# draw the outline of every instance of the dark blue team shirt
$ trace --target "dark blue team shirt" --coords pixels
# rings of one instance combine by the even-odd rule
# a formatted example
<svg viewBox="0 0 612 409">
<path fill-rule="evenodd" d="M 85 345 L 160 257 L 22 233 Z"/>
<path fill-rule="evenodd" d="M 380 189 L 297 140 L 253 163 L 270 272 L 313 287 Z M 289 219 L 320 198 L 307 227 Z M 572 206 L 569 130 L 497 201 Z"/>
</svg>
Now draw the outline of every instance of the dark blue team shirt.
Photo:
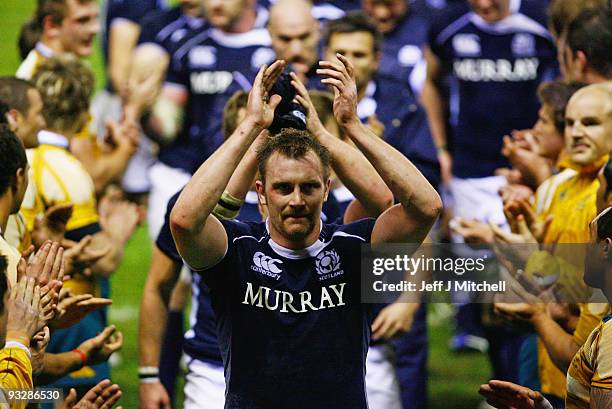
<svg viewBox="0 0 612 409">
<path fill-rule="evenodd" d="M 440 172 L 436 149 L 432 139 L 426 113 L 415 97 L 413 92 L 407 81 L 402 81 L 390 76 L 377 74 L 375 78 L 368 86 L 364 100 L 360 101 L 358 113 L 363 121 L 367 120 L 367 117 L 374 113 L 385 126 L 384 135 L 384 140 L 398 150 L 412 162 L 434 187 L 438 186 L 440 181 Z M 369 108 L 362 110 L 362 106 Z"/>
<path fill-rule="evenodd" d="M 429 22 L 426 16 L 413 10 L 411 5 L 406 16 L 398 25 L 395 29 L 390 32 L 385 34 L 378 73 L 387 76 L 392 77 L 400 81 L 411 81 L 414 90 L 419 90 L 422 86 L 426 70 L 422 48 L 427 42 L 429 26 Z M 420 67 L 421 72 L 412 77 L 415 67 Z"/>
<path fill-rule="evenodd" d="M 218 342 L 215 316 L 211 304 L 210 291 L 199 275 L 193 275 L 192 288 L 194 318 L 190 324 L 190 330 L 185 334 L 184 350 L 192 358 L 221 366 L 223 363 Z M 164 223 L 156 241 L 156 246 L 172 260 L 182 264 L 182 259 L 179 254 L 171 234 L 169 218 L 171 211 L 179 197 L 182 189 L 168 201 Z M 337 200 L 330 194 L 323 206 L 322 220 L 332 222 L 337 221 L 341 222 L 342 215 Z M 238 219 L 247 222 L 260 222 L 261 218 L 256 201 L 250 200 L 247 194 L 247 200 L 240 210 Z"/>
<path fill-rule="evenodd" d="M 164 10 L 159 10 L 148 13 L 141 21 L 141 31 L 138 44 L 152 43 L 157 44 L 163 48 L 169 55 L 180 45 L 183 40 L 194 34 L 195 30 L 196 31 L 204 28 L 204 19 L 188 16 L 183 14 L 180 5 L 170 9 Z"/>
<path fill-rule="evenodd" d="M 222 114 L 225 103 L 233 93 L 239 90 L 249 90 L 260 66 L 273 60 L 275 54 L 270 47 L 270 38 L 266 29 L 257 28 L 245 33 L 237 34 L 228 34 L 214 28 L 206 28 L 184 41 L 173 54 L 167 76 L 167 82 L 171 85 L 182 87 L 188 91 L 189 95 L 184 122 L 185 127 L 176 140 L 168 146 L 162 147 L 158 156 L 160 161 L 171 167 L 179 168 L 192 173 L 223 143 L 222 126 Z"/>
<path fill-rule="evenodd" d="M 110 28 L 114 20 L 119 19 L 125 19 L 138 24 L 143 17 L 148 13 L 155 10 L 163 10 L 166 6 L 166 0 L 107 0 L 104 12 L 103 31 L 102 29 L 101 38 L 103 56 L 106 66 L 108 59 L 108 36 L 110 32 Z M 110 80 L 106 87 L 110 90 L 111 85 Z"/>
<path fill-rule="evenodd" d="M 327 409 L 367 409 L 364 380 L 366 355 L 370 336 L 371 306 L 360 303 L 360 245 L 369 242 L 375 219 L 366 219 L 347 225 L 323 224 L 318 241 L 306 249 L 298 251 L 285 249 L 272 241 L 264 223 L 222 222 L 228 236 L 228 252 L 217 265 L 200 273 L 211 290 L 212 304 L 217 317 L 219 338 L 225 367 L 226 391 L 225 408 L 238 409 Z"/>
<path fill-rule="evenodd" d="M 537 88 L 542 81 L 554 79 L 558 73 L 555 46 L 546 28 L 545 1 L 511 1 L 512 15 L 495 24 L 488 24 L 465 6 L 452 8 L 440 14 L 432 24 L 429 40 L 432 51 L 451 69 L 458 86 L 456 104 L 451 104 L 451 114 L 452 138 L 449 144 L 453 158 L 453 174 L 461 178 L 485 177 L 492 176 L 497 168 L 509 165 L 501 154 L 502 138 L 514 129 L 530 128 L 536 120 L 539 107 Z"/>
</svg>

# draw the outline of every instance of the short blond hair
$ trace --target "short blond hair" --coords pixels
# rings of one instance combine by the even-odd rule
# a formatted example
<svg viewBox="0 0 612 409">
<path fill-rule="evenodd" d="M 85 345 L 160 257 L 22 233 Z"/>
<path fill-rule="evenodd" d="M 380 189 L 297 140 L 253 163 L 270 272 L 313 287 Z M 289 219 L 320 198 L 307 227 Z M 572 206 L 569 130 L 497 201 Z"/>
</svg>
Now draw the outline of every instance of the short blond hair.
<svg viewBox="0 0 612 409">
<path fill-rule="evenodd" d="M 41 94 L 44 104 L 43 113 L 49 129 L 63 133 L 70 133 L 79 131 L 84 125 L 84 114 L 88 111 L 91 97 L 94 89 L 94 75 L 89 67 L 72 55 L 66 55 L 47 59 L 41 63 L 32 79 L 32 81 Z"/>
</svg>

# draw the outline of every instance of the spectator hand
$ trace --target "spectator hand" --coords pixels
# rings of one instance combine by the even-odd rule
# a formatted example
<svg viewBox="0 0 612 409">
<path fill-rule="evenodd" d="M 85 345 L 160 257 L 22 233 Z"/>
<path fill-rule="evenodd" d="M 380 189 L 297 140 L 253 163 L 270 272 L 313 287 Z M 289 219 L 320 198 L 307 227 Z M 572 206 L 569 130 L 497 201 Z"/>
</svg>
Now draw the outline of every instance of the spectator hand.
<svg viewBox="0 0 612 409">
<path fill-rule="evenodd" d="M 51 288 L 55 288 L 58 293 L 62 283 L 63 283 L 64 269 L 63 255 L 64 251 L 59 243 L 46 241 L 28 262 L 22 257 L 17 268 L 18 272 L 17 276 L 18 280 L 24 276 L 30 277 L 35 279 L 37 284 Z"/>
<path fill-rule="evenodd" d="M 41 291 L 34 278 L 23 276 L 19 281 L 10 291 L 9 298 L 6 303 L 7 312 L 6 339 L 19 342 L 26 346 L 30 346 L 30 339 L 46 325 L 45 317 L 52 313 L 53 306 L 48 298 L 41 302 Z M 45 296 L 49 297 L 49 293 Z"/>
<path fill-rule="evenodd" d="M 452 230 L 463 237 L 466 243 L 472 243 L 476 244 L 485 243 L 493 243 L 495 240 L 493 231 L 489 225 L 475 220 L 468 220 L 463 218 L 457 217 L 448 225 Z"/>
<path fill-rule="evenodd" d="M 509 184 L 504 186 L 499 189 L 499 194 L 501 198 L 504 205 L 510 203 L 521 201 L 523 200 L 528 201 L 533 197 L 533 190 L 529 187 L 523 184 Z"/>
<path fill-rule="evenodd" d="M 108 204 L 108 208 L 105 209 L 104 212 L 100 212 L 99 222 L 103 231 L 115 239 L 120 243 L 125 243 L 133 234 L 141 219 L 139 210 L 137 205 L 126 201 L 116 201 Z"/>
<path fill-rule="evenodd" d="M 123 339 L 121 332 L 115 333 L 116 329 L 114 325 L 112 325 L 107 327 L 99 334 L 97 336 L 85 341 L 78 346 L 78 349 L 84 353 L 87 358 L 87 365 L 95 365 L 107 361 L 111 355 L 122 347 Z"/>
<path fill-rule="evenodd" d="M 86 393 L 80 401 L 76 402 L 77 396 L 75 389 L 71 389 L 63 404 L 62 409 L 111 409 L 116 402 L 121 398 L 122 394 L 120 387 L 116 384 L 111 384 L 110 380 L 107 379 L 100 382 Z M 120 407 L 116 409 L 122 409 Z"/>
<path fill-rule="evenodd" d="M 32 369 L 33 367 L 33 376 L 37 376 L 42 372 L 44 368 L 44 364 L 43 360 L 45 351 L 50 339 L 50 333 L 49 329 L 46 325 L 42 330 L 35 334 L 31 340 L 30 346 Z"/>
<path fill-rule="evenodd" d="M 66 289 L 67 295 L 61 299 L 57 307 L 58 314 L 50 324 L 55 329 L 67 328 L 75 324 L 85 317 L 89 313 L 100 309 L 113 303 L 112 300 L 104 298 L 98 298 L 94 297 L 90 294 L 72 295 L 70 290 Z"/>
<path fill-rule="evenodd" d="M 539 393 L 528 388 L 520 385 L 504 381 L 492 380 L 487 383 L 480 386 L 479 393 L 486 398 L 487 403 L 492 406 L 499 409 L 553 409 L 552 405 Z"/>
<path fill-rule="evenodd" d="M 92 236 L 87 235 L 77 243 L 69 240 L 65 240 L 61 243 L 66 249 L 64 253 L 65 273 L 73 275 L 77 273 L 87 276 L 91 275 L 91 267 L 99 260 L 109 253 L 110 249 L 108 246 L 98 249 L 92 248 L 91 244 Z"/>
<path fill-rule="evenodd" d="M 53 206 L 47 209 L 43 217 L 35 219 L 32 235 L 32 242 L 36 248 L 40 248 L 46 240 L 61 242 L 66 231 L 66 224 L 72 215 L 73 209 L 72 203 Z"/>
</svg>

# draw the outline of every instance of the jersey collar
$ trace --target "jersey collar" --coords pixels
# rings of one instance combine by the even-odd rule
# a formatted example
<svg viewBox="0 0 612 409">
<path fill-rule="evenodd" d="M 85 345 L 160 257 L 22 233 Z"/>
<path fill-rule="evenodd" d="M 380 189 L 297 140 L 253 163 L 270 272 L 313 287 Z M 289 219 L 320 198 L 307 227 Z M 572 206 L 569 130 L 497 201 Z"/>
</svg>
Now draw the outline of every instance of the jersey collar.
<svg viewBox="0 0 612 409">
<path fill-rule="evenodd" d="M 49 47 L 39 41 L 39 42 L 36 43 L 35 47 L 36 51 L 46 58 L 51 58 L 53 55 L 53 50 Z"/>
<path fill-rule="evenodd" d="M 38 140 L 39 144 L 51 145 L 66 149 L 70 148 L 69 147 L 69 143 L 68 139 L 64 136 L 60 134 L 46 130 L 41 130 L 38 134 Z"/>
<path fill-rule="evenodd" d="M 271 237 L 269 233 L 269 219 L 266 219 L 265 226 L 269 237 L 268 243 L 274 252 L 283 257 L 290 259 L 303 259 L 315 257 L 327 244 L 321 238 L 321 234 L 323 227 L 323 222 L 320 223 L 320 234 L 318 239 L 311 245 L 303 249 L 293 250 L 295 249 L 289 249 L 280 245 L 274 241 Z"/>
</svg>

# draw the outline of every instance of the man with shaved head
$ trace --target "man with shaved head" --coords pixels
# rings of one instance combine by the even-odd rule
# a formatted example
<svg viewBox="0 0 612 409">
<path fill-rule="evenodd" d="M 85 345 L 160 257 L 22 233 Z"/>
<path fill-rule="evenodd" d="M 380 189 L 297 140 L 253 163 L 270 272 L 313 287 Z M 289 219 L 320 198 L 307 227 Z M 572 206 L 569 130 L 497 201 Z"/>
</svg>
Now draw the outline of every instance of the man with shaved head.
<svg viewBox="0 0 612 409">
<path fill-rule="evenodd" d="M 316 64 L 319 58 L 319 51 L 318 47 L 320 38 L 319 22 L 312 16 L 312 3 L 306 0 L 279 0 L 275 5 L 271 7 L 268 25 L 268 30 L 270 34 L 273 48 L 276 53 L 277 58 L 285 60 L 296 73 L 300 79 L 310 88 L 320 88 L 310 81 L 315 74 Z"/>
</svg>

